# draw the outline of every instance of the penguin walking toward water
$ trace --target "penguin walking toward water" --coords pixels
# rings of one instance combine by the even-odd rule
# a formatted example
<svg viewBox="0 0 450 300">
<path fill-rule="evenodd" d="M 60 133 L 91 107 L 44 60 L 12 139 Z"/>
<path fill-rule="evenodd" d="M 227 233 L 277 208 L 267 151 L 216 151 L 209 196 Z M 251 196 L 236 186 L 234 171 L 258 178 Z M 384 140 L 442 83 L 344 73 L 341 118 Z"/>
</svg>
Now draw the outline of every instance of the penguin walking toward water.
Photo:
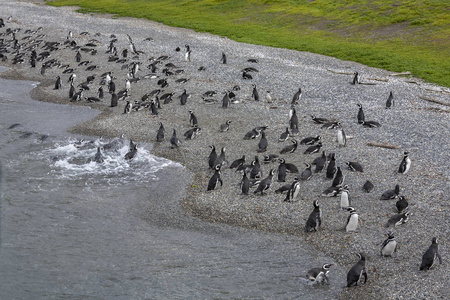
<svg viewBox="0 0 450 300">
<path fill-rule="evenodd" d="M 317 231 L 318 229 L 321 225 L 322 219 L 321 221 L 322 216 L 322 212 L 319 205 L 319 200 L 315 200 L 313 203 L 314 208 L 309 217 L 306 223 L 305 230 L 307 232 L 313 231 Z"/>
<path fill-rule="evenodd" d="M 258 101 L 260 100 L 259 98 L 259 94 L 257 90 L 257 88 L 255 84 L 252 84 L 252 98 L 254 101 Z"/>
<path fill-rule="evenodd" d="M 272 183 L 274 172 L 275 174 L 275 170 L 273 169 L 272 168 L 269 172 L 269 175 L 260 182 L 257 188 L 254 192 L 254 194 L 261 193 L 261 195 L 265 195 L 264 191 L 267 191 L 270 187 Z"/>
<path fill-rule="evenodd" d="M 387 238 L 382 244 L 380 254 L 381 252 L 381 256 L 388 257 L 388 256 L 392 256 L 397 250 L 397 243 L 395 240 L 393 232 L 389 231 L 387 234 L 388 237 Z"/>
<path fill-rule="evenodd" d="M 310 269 L 306 275 L 306 278 L 314 282 L 315 283 L 324 283 L 329 284 L 329 280 L 328 275 L 330 269 L 333 264 L 325 264 L 320 268 L 314 268 Z"/>
<path fill-rule="evenodd" d="M 173 130 L 173 134 L 170 140 L 171 147 L 172 149 L 174 148 L 178 148 L 181 144 L 181 140 L 179 140 L 176 134 L 176 130 L 174 128 Z"/>
<path fill-rule="evenodd" d="M 388 98 L 386 102 L 385 107 L 386 109 L 390 109 L 393 105 L 394 107 L 394 98 L 393 93 L 394 92 L 390 91 Z"/>
<path fill-rule="evenodd" d="M 162 142 L 164 140 L 165 134 L 165 129 L 162 123 L 163 122 L 159 122 L 159 126 L 160 124 L 158 131 L 157 129 L 156 140 L 158 142 Z"/>
<path fill-rule="evenodd" d="M 220 166 L 219 164 L 214 167 L 215 172 L 214 173 L 208 182 L 207 191 L 213 190 L 218 187 L 219 182 L 221 186 L 223 186 L 223 182 L 221 178 L 221 174 L 220 170 L 221 168 L 221 164 Z"/>
<path fill-rule="evenodd" d="M 357 116 L 357 120 L 359 124 L 363 124 L 365 120 L 365 115 L 361 104 L 358 103 L 357 105 L 359 109 L 358 112 Z"/>
<path fill-rule="evenodd" d="M 409 157 L 409 152 L 405 151 L 404 154 L 404 156 L 400 164 L 398 171 L 398 173 L 405 174 L 409 171 L 411 164 L 411 160 Z"/>
<path fill-rule="evenodd" d="M 420 270 L 429 270 L 433 265 L 437 258 L 438 259 L 440 264 L 442 264 L 442 259 L 439 253 L 438 248 L 438 241 L 436 237 L 433 237 L 432 242 L 432 243 L 423 255 L 422 257 L 422 261 L 420 266 Z"/>
<path fill-rule="evenodd" d="M 367 277 L 368 278 L 366 269 L 365 267 L 366 257 L 364 253 L 359 253 L 358 255 L 360 259 L 349 271 L 347 274 L 347 287 L 352 287 L 350 286 L 356 285 L 357 286 L 362 278 L 363 276 L 364 278 L 364 285 L 367 281 Z"/>
<path fill-rule="evenodd" d="M 348 207 L 347 210 L 350 214 L 347 219 L 346 225 L 345 230 L 346 228 L 346 232 L 353 232 L 357 230 L 359 223 L 359 216 L 356 212 L 356 210 L 352 207 Z"/>
</svg>

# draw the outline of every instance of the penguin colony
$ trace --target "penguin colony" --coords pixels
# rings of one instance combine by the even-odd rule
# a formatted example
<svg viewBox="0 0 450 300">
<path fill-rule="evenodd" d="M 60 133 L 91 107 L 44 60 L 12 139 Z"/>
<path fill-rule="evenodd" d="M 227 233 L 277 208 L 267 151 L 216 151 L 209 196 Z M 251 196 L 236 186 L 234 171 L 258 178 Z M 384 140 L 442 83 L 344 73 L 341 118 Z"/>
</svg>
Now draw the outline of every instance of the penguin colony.
<svg viewBox="0 0 450 300">
<path fill-rule="evenodd" d="M 227 186 L 236 190 L 236 196 L 246 202 L 246 197 L 259 197 L 261 201 L 275 201 L 281 206 L 299 205 L 311 211 L 304 216 L 305 223 L 297 225 L 306 237 L 328 230 L 321 225 L 327 222 L 327 214 L 341 215 L 342 225 L 332 224 L 350 235 L 360 230 L 364 207 L 359 205 L 360 199 L 352 199 L 352 191 L 363 190 L 374 201 L 388 201 L 394 213 L 379 223 L 386 228 L 387 239 L 383 241 L 380 235 L 380 257 L 396 257 L 398 246 L 395 229 L 406 226 L 412 214 L 407 197 L 402 194 L 398 184 L 393 189 L 374 196 L 374 191 L 379 191 L 376 178 L 370 178 L 370 169 L 364 166 L 363 154 L 348 162 L 342 159 L 349 144 L 359 144 L 357 131 L 350 140 L 345 126 L 351 123 L 358 124 L 360 130 L 382 130 L 385 125 L 375 120 L 366 120 L 365 107 L 360 103 L 355 104 L 354 119 L 337 120 L 333 114 L 326 116 L 315 116 L 302 101 L 309 87 L 292 86 L 290 99 L 276 98 L 277 88 L 260 87 L 251 81 L 261 75 L 257 66 L 264 63 L 263 59 L 250 58 L 244 63 L 246 67 L 236 72 L 236 82 L 224 84 L 221 90 L 208 90 L 196 95 L 188 85 L 195 73 L 208 74 L 208 68 L 202 65 L 200 57 L 196 57 L 195 48 L 188 44 L 174 49 L 173 53 L 150 53 L 140 50 L 140 46 L 153 42 L 152 38 L 137 42 L 128 34 L 110 34 L 106 44 L 104 35 L 85 32 L 71 32 L 57 40 L 50 40 L 41 32 L 43 28 L 29 29 L 8 27 L 0 18 L 0 59 L 13 67 L 34 70 L 45 80 L 53 80 L 53 89 L 65 94 L 67 102 L 95 104 L 131 119 L 136 114 L 145 114 L 154 120 L 153 127 L 147 129 L 153 141 L 170 151 L 183 152 L 190 139 L 200 139 L 205 131 L 216 138 L 209 150 L 199 149 L 198 167 L 209 169 L 209 175 L 204 179 L 202 188 L 209 193 L 218 193 Z M 252 102 L 285 111 L 285 118 L 274 120 L 262 115 L 259 124 L 246 124 L 242 118 L 236 116 L 241 104 Z M 347 287 L 367 282 L 370 277 L 366 268 L 367 255 L 360 251 L 359 258 L 347 273 Z M 386 174 L 394 184 L 399 176 L 407 176 L 414 168 L 408 150 L 403 148 L 403 155 L 398 155 L 398 162 L 392 164 L 392 174 Z M 254 151 L 246 153 L 228 152 L 226 133 L 233 130 L 241 134 L 241 143 L 253 143 Z M 442 263 L 438 248 L 437 237 L 430 237 L 432 243 L 423 255 L 420 270 L 429 270 L 437 260 Z M 202 127 L 208 115 L 196 115 L 195 105 L 207 105 L 212 110 L 222 110 L 225 117 L 210 128 Z M 306 278 L 318 283 L 328 283 L 331 264 L 326 263 L 307 272 Z M 301 196 L 308 187 L 307 182 L 320 179 L 327 183 L 315 198 L 307 199 Z M 185 106 L 184 116 L 179 115 L 181 126 L 177 124 L 165 124 L 165 114 L 171 114 L 174 105 Z M 398 102 L 391 90 L 388 94 L 379 96 L 388 113 L 393 113 Z M 233 54 L 222 52 L 217 54 L 217 63 L 227 69 L 233 62 Z M 356 71 L 348 83 L 350 89 L 362 84 L 361 74 Z M 314 124 L 316 131 L 310 137 L 301 130 L 305 122 Z M 131 159 L 138 154 L 138 145 L 134 143 L 125 159 Z M 62 52 L 72 54 L 72 61 L 57 59 Z M 358 177 L 366 179 L 364 185 L 356 186 L 352 180 Z M 109 68 L 105 69 L 94 64 L 99 60 L 107 61 Z M 95 160 L 102 164 L 100 147 Z M 259 96 L 263 89 L 267 92 L 265 97 Z M 324 205 L 328 211 L 323 215 Z M 299 171 L 300 164 L 306 166 Z"/>
</svg>

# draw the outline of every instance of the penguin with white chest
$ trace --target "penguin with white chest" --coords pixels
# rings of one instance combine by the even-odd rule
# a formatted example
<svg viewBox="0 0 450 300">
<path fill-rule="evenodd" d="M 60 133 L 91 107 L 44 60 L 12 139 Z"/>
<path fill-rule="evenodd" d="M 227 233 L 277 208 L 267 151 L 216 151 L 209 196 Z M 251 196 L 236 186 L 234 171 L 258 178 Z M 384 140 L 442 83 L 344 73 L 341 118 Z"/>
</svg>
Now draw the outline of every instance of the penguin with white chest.
<svg viewBox="0 0 450 300">
<path fill-rule="evenodd" d="M 221 166 L 222 165 L 218 164 L 214 166 L 215 171 L 214 173 L 208 182 L 207 191 L 215 190 L 214 189 L 218 186 L 219 182 L 221 186 L 223 186 L 223 182 L 221 178 L 221 171 L 220 173 Z"/>
<path fill-rule="evenodd" d="M 398 173 L 405 174 L 409 171 L 411 164 L 411 160 L 409 157 L 409 152 L 405 151 L 404 154 L 404 156 L 400 164 L 398 171 Z"/>
<path fill-rule="evenodd" d="M 359 253 L 358 255 L 360 259 L 349 271 L 347 274 L 347 287 L 352 287 L 350 286 L 356 285 L 357 286 L 362 278 L 363 276 L 364 278 L 364 285 L 367 281 L 367 272 L 365 266 L 366 257 L 364 253 Z"/>
<path fill-rule="evenodd" d="M 387 233 L 387 239 L 382 243 L 381 250 L 380 252 L 382 256 L 386 257 L 394 255 L 392 254 L 397 251 L 397 243 L 395 240 L 394 235 L 391 231 Z"/>
<path fill-rule="evenodd" d="M 319 205 L 319 200 L 315 200 L 313 203 L 314 208 L 309 217 L 306 223 L 305 230 L 307 232 L 313 231 L 317 231 L 321 224 L 322 212 Z"/>
<path fill-rule="evenodd" d="M 359 223 L 359 216 L 356 212 L 356 210 L 352 207 L 348 207 L 347 210 L 350 214 L 347 219 L 346 226 L 345 225 L 346 232 L 353 232 L 357 230 Z"/>
<path fill-rule="evenodd" d="M 436 260 L 436 258 L 439 259 L 439 263 L 442 264 L 442 259 L 438 251 L 438 245 L 437 238 L 433 236 L 432 243 L 423 255 L 422 260 L 420 267 L 420 270 L 429 270 L 433 265 Z"/>
<path fill-rule="evenodd" d="M 310 269 L 306 275 L 306 278 L 314 282 L 315 283 L 324 283 L 329 284 L 329 280 L 328 275 L 330 269 L 333 264 L 325 264 L 320 268 L 314 268 Z"/>
</svg>

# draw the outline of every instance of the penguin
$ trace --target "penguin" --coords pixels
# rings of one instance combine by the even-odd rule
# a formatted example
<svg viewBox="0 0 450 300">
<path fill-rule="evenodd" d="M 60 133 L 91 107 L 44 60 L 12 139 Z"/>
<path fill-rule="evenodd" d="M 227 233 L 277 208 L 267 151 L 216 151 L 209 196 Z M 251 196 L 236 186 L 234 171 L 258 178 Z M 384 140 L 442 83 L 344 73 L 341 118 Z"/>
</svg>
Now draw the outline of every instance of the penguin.
<svg viewBox="0 0 450 300">
<path fill-rule="evenodd" d="M 332 186 L 326 189 L 322 192 L 321 196 L 328 197 L 336 197 L 342 190 L 342 189 L 347 187 L 348 186 L 340 187 L 342 186 L 338 186 L 334 187 Z"/>
<path fill-rule="evenodd" d="M 292 105 L 297 104 L 299 103 L 297 102 L 301 99 L 302 93 L 302 91 L 300 87 L 296 93 L 295 93 L 291 102 Z"/>
<path fill-rule="evenodd" d="M 330 160 L 327 167 L 326 174 L 326 178 L 331 179 L 333 179 L 337 170 L 336 162 L 335 153 L 331 153 L 330 156 Z"/>
<path fill-rule="evenodd" d="M 326 155 L 325 151 L 323 151 L 321 156 L 315 158 L 312 164 L 313 165 L 315 165 L 315 171 L 313 172 L 317 173 L 321 172 L 325 166 L 325 165 L 327 161 Z"/>
<path fill-rule="evenodd" d="M 432 237 L 432 243 L 423 255 L 422 257 L 422 261 L 420 266 L 420 270 L 429 270 L 433 265 L 437 258 L 439 259 L 439 263 L 442 264 L 442 259 L 439 253 L 438 248 L 438 241 L 436 237 Z"/>
<path fill-rule="evenodd" d="M 285 162 L 286 167 L 286 171 L 289 173 L 298 173 L 299 171 L 297 167 L 297 166 L 292 163 L 289 163 Z"/>
<path fill-rule="evenodd" d="M 78 50 L 75 57 L 75 59 L 77 63 L 81 62 L 82 57 L 80 52 Z"/>
<path fill-rule="evenodd" d="M 337 167 L 337 169 L 334 177 L 332 182 L 332 186 L 334 187 L 338 186 L 342 186 L 343 182 L 344 182 L 345 176 L 344 176 L 340 167 Z"/>
<path fill-rule="evenodd" d="M 404 156 L 400 164 L 398 171 L 398 173 L 405 174 L 409 171 L 411 164 L 411 160 L 409 157 L 409 152 L 405 151 L 404 154 Z"/>
<path fill-rule="evenodd" d="M 359 74 L 358 72 L 354 72 L 353 77 L 353 79 L 351 83 L 354 85 L 355 85 L 360 83 Z"/>
<path fill-rule="evenodd" d="M 357 116 L 358 125 L 359 124 L 363 124 L 365 120 L 365 115 L 361 104 L 359 102 L 357 105 L 359 109 Z"/>
<path fill-rule="evenodd" d="M 295 201 L 300 191 L 300 184 L 299 179 L 298 177 L 294 177 L 294 179 L 287 192 L 286 199 L 285 197 L 284 202 L 291 202 Z"/>
<path fill-rule="evenodd" d="M 191 95 L 187 94 L 186 89 L 184 89 L 182 94 L 179 96 L 180 100 L 180 104 L 183 105 L 185 105 L 187 103 L 187 99 L 191 97 L 189 96 Z"/>
<path fill-rule="evenodd" d="M 243 176 L 240 183 L 241 193 L 243 195 L 248 195 L 250 184 L 250 182 L 247 176 L 247 174 L 244 170 L 243 175 Z"/>
<path fill-rule="evenodd" d="M 263 159 L 263 161 L 265 164 L 278 161 L 279 155 L 275 154 L 268 154 L 270 155 L 265 155 Z"/>
<path fill-rule="evenodd" d="M 321 137 L 322 136 L 318 135 L 315 137 L 309 137 L 305 138 L 300 141 L 300 144 L 305 145 L 312 145 L 319 141 L 320 139 L 321 141 Z"/>
<path fill-rule="evenodd" d="M 345 162 L 345 163 L 348 167 L 348 169 L 354 172 L 363 172 L 363 168 L 360 163 L 356 162 Z"/>
<path fill-rule="evenodd" d="M 337 138 L 338 146 L 341 147 L 345 147 L 347 142 L 347 138 L 344 130 L 341 124 L 340 123 L 337 129 Z"/>
<path fill-rule="evenodd" d="M 226 149 L 225 147 L 222 147 L 221 150 L 220 154 L 219 154 L 214 162 L 214 164 L 213 168 L 218 165 L 223 166 L 227 163 L 226 158 L 226 153 L 225 155 Z"/>
<path fill-rule="evenodd" d="M 195 126 L 184 133 L 186 140 L 191 140 L 198 136 L 201 132 L 201 128 L 196 125 Z"/>
<path fill-rule="evenodd" d="M 330 122 L 328 119 L 324 118 L 317 117 L 313 115 L 311 115 L 311 117 L 314 123 L 319 124 L 324 124 Z"/>
<path fill-rule="evenodd" d="M 275 170 L 273 169 L 272 168 L 269 172 L 269 175 L 260 182 L 257 188 L 254 192 L 254 194 L 261 193 L 261 195 L 264 195 L 264 191 L 267 191 L 270 187 L 272 183 L 274 172 L 275 174 Z"/>
<path fill-rule="evenodd" d="M 319 152 L 322 146 L 322 142 L 319 141 L 316 145 L 309 146 L 303 153 L 306 154 L 311 154 Z"/>
<path fill-rule="evenodd" d="M 174 148 L 178 148 L 181 144 L 181 142 L 176 135 L 176 131 L 177 130 L 173 129 L 173 133 L 171 138 L 170 141 L 171 146 L 172 150 Z"/>
<path fill-rule="evenodd" d="M 266 101 L 267 103 L 271 103 L 273 102 L 273 98 L 270 90 L 268 90 L 266 91 L 266 95 L 265 99 L 266 97 Z"/>
<path fill-rule="evenodd" d="M 305 163 L 306 169 L 301 173 L 300 178 L 303 180 L 308 180 L 312 177 L 311 164 Z"/>
<path fill-rule="evenodd" d="M 226 109 L 230 105 L 230 101 L 231 101 L 229 96 L 229 92 L 225 90 L 224 95 L 222 99 L 222 108 Z"/>
<path fill-rule="evenodd" d="M 215 172 L 214 173 L 210 179 L 208 183 L 207 190 L 208 191 L 214 190 L 218 185 L 219 182 L 221 186 L 223 186 L 223 182 L 220 175 L 221 175 L 220 168 L 221 170 L 221 164 L 220 166 L 219 164 L 214 167 Z"/>
<path fill-rule="evenodd" d="M 379 122 L 375 121 L 364 121 L 361 123 L 364 127 L 371 128 L 376 128 L 381 127 L 381 124 Z"/>
<path fill-rule="evenodd" d="M 98 163 L 103 163 L 104 161 L 104 157 L 101 150 L 101 146 L 97 147 L 97 152 L 94 157 L 94 161 Z"/>
<path fill-rule="evenodd" d="M 115 83 L 111 80 L 108 86 L 108 90 L 110 94 L 115 93 L 116 88 Z"/>
<path fill-rule="evenodd" d="M 214 164 L 218 156 L 217 157 L 216 149 L 214 145 L 210 145 L 211 151 L 208 158 L 208 164 L 210 169 L 214 169 Z"/>
<path fill-rule="evenodd" d="M 398 196 L 400 192 L 400 188 L 398 184 L 397 184 L 394 189 L 395 190 L 388 190 L 383 193 L 380 198 L 380 200 L 389 200 L 396 199 Z"/>
<path fill-rule="evenodd" d="M 128 91 L 131 89 L 131 83 L 129 79 L 126 79 L 125 84 L 125 90 Z"/>
<path fill-rule="evenodd" d="M 150 100 L 150 107 L 151 115 L 158 115 L 159 113 L 158 111 L 157 98 Z"/>
<path fill-rule="evenodd" d="M 388 237 L 387 238 L 382 244 L 380 252 L 381 256 L 385 257 L 392 256 L 397 250 L 397 243 L 395 240 L 394 235 L 390 230 L 387 234 Z"/>
<path fill-rule="evenodd" d="M 363 186 L 362 188 L 363 190 L 364 191 L 368 193 L 370 193 L 372 190 L 373 192 L 374 186 L 368 179 Z"/>
<path fill-rule="evenodd" d="M 320 268 L 314 268 L 310 269 L 306 275 L 306 278 L 314 282 L 315 283 L 324 283 L 329 284 L 328 274 L 330 269 L 333 264 L 325 264 Z"/>
<path fill-rule="evenodd" d="M 232 169 L 237 168 L 244 164 L 245 164 L 246 156 L 244 155 L 239 159 L 237 159 L 232 162 L 229 168 Z"/>
<path fill-rule="evenodd" d="M 268 146 L 268 142 L 267 140 L 265 131 L 262 131 L 261 133 L 261 137 L 259 143 L 258 142 L 258 147 L 257 152 L 264 152 L 266 151 Z"/>
<path fill-rule="evenodd" d="M 252 99 L 255 101 L 259 101 L 259 92 L 258 94 L 257 88 L 255 84 L 252 84 Z"/>
<path fill-rule="evenodd" d="M 385 107 L 386 109 L 390 109 L 394 104 L 394 100 L 393 93 L 394 92 L 390 91 L 388 98 L 386 102 Z"/>
<path fill-rule="evenodd" d="M 160 124 L 158 131 L 157 129 L 156 140 L 158 142 L 162 142 L 164 140 L 165 130 L 164 126 L 163 126 L 162 122 L 159 122 L 159 126 Z"/>
<path fill-rule="evenodd" d="M 292 185 L 292 183 L 287 183 L 289 184 L 286 184 L 282 186 L 276 190 L 275 189 L 275 194 L 281 194 L 285 192 L 288 192 L 290 189 Z"/>
<path fill-rule="evenodd" d="M 194 113 L 193 110 L 189 110 L 188 113 L 189 111 L 189 116 L 190 126 L 193 127 L 197 126 L 198 125 L 198 121 L 197 118 Z"/>
<path fill-rule="evenodd" d="M 134 144 L 132 149 L 127 153 L 126 152 L 125 159 L 128 160 L 132 160 L 135 156 L 137 154 L 138 148 L 137 150 L 138 144 Z M 130 141 L 131 143 L 131 140 Z"/>
<path fill-rule="evenodd" d="M 222 51 L 221 60 L 222 64 L 227 64 L 227 58 L 225 53 L 223 52 Z"/>
<path fill-rule="evenodd" d="M 290 145 L 285 146 L 280 152 L 280 154 L 291 153 L 295 152 L 297 148 L 298 142 L 294 139 L 291 140 L 292 144 Z"/>
<path fill-rule="evenodd" d="M 336 121 L 329 121 L 331 122 L 324 123 L 321 127 L 321 128 L 326 129 L 333 129 L 338 127 L 339 126 L 338 123 L 340 122 Z"/>
<path fill-rule="evenodd" d="M 298 122 L 298 117 L 296 113 L 295 107 L 293 106 L 292 106 L 289 113 L 289 122 L 290 128 L 291 130 L 296 129 L 298 130 L 299 125 Z"/>
<path fill-rule="evenodd" d="M 129 101 L 127 101 L 127 102 L 124 109 L 124 114 L 129 114 L 132 110 L 133 104 Z"/>
<path fill-rule="evenodd" d="M 347 220 L 345 228 L 346 232 L 353 232 L 357 230 L 359 223 L 359 216 L 356 212 L 356 211 L 353 207 L 349 206 L 346 210 L 350 213 L 347 219 Z"/>
<path fill-rule="evenodd" d="M 286 141 L 289 137 L 290 133 L 289 134 L 289 129 L 287 126 L 285 130 L 283 133 L 282 132 L 278 140 L 278 142 L 282 142 Z"/>
<path fill-rule="evenodd" d="M 365 254 L 361 252 L 358 255 L 360 259 L 349 271 L 347 274 L 347 287 L 352 287 L 350 286 L 356 285 L 356 287 L 363 276 L 364 276 L 364 285 L 367 281 L 367 277 L 368 279 L 367 272 L 365 267 L 365 263 L 366 259 Z"/>
<path fill-rule="evenodd" d="M 344 188 L 344 186 L 341 190 L 340 203 L 340 208 L 344 210 L 346 210 L 350 205 L 349 195 L 349 191 L 348 188 Z"/>
<path fill-rule="evenodd" d="M 404 212 L 406 213 L 398 214 L 397 214 L 391 217 L 386 224 L 385 227 L 395 226 L 399 226 L 407 222 L 409 218 L 409 212 Z"/>
<path fill-rule="evenodd" d="M 112 92 L 111 98 L 110 107 L 116 107 L 118 104 L 118 98 L 117 94 L 113 93 Z"/>
<path fill-rule="evenodd" d="M 97 94 L 99 99 L 103 99 L 104 97 L 104 91 L 102 86 L 100 86 L 97 91 Z"/>
<path fill-rule="evenodd" d="M 225 123 L 220 125 L 220 132 L 225 132 L 229 130 L 231 122 L 232 122 L 231 120 L 227 120 Z"/>
<path fill-rule="evenodd" d="M 255 156 L 255 157 L 251 164 L 250 177 L 251 180 L 256 179 L 257 179 L 261 178 L 262 174 L 262 172 L 258 156 Z"/>
<path fill-rule="evenodd" d="M 408 202 L 404 196 L 398 196 L 399 200 L 396 202 L 396 206 L 397 210 L 400 214 L 404 213 L 408 208 L 409 207 L 409 203 Z"/>
<path fill-rule="evenodd" d="M 191 60 L 191 51 L 190 46 L 186 44 L 185 47 L 186 51 L 185 52 L 185 61 L 190 62 Z"/>
<path fill-rule="evenodd" d="M 313 203 L 314 208 L 309 217 L 306 223 L 305 228 L 305 232 L 317 231 L 320 226 L 321 226 L 321 222 L 322 212 L 319 205 L 319 200 L 315 200 Z"/>
<path fill-rule="evenodd" d="M 60 77 L 61 76 L 57 76 L 54 87 L 54 91 L 55 90 L 61 89 L 62 85 L 62 81 Z"/>
<path fill-rule="evenodd" d="M 284 157 L 279 159 L 279 164 L 278 168 L 277 173 L 278 182 L 285 182 L 286 178 L 287 171 Z"/>
<path fill-rule="evenodd" d="M 69 77 L 68 81 L 67 82 L 75 83 L 74 82 L 77 76 L 75 73 L 72 73 Z"/>
</svg>

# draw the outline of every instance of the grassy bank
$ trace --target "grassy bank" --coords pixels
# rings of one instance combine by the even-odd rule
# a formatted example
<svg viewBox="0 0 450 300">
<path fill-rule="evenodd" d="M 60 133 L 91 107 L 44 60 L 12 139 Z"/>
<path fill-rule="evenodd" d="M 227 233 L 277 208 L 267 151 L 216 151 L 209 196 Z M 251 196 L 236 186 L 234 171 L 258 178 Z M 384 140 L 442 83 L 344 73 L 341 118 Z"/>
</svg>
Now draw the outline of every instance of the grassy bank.
<svg viewBox="0 0 450 300">
<path fill-rule="evenodd" d="M 175 1 L 159 0 L 58 0 L 46 2 L 54 6 L 77 5 L 83 13 L 95 12 L 115 14 L 119 17 L 126 16 L 153 20 L 172 26 L 189 28 L 199 31 L 226 36 L 237 41 L 312 52 L 358 62 L 396 72 L 410 71 L 415 76 L 450 88 L 450 6 L 447 0 L 343 0 L 339 1 L 321 0 L 312 1 L 308 0 L 273 0 L 206 0 L 202 1 L 182 0 Z"/>
</svg>

